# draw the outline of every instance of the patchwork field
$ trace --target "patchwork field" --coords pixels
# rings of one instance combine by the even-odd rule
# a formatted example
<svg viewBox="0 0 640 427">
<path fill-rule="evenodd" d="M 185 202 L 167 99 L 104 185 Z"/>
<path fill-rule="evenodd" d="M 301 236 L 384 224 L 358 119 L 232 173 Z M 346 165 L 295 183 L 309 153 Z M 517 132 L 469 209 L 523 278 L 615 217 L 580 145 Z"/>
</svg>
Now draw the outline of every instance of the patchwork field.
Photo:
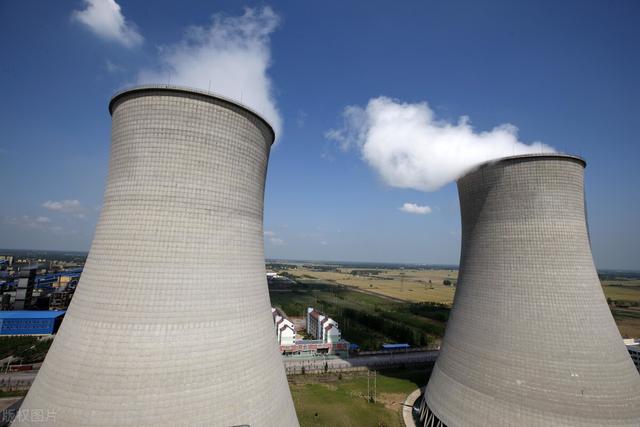
<svg viewBox="0 0 640 427">
<path fill-rule="evenodd" d="M 405 301 L 411 303 L 434 303 L 450 305 L 453 301 L 458 272 L 454 269 L 370 268 L 353 268 L 341 266 L 299 264 L 280 270 L 302 283 L 311 284 L 326 284 L 346 287 L 364 293 L 390 299 L 398 302 Z M 640 279 L 636 273 L 602 273 L 601 280 L 603 290 L 620 331 L 624 337 L 640 337 Z"/>
<path fill-rule="evenodd" d="M 602 279 L 602 283 L 604 292 L 621 334 L 624 337 L 636 338 L 640 337 L 640 279 L 632 275 L 629 277 L 622 275 L 619 276 L 607 274 Z"/>
<path fill-rule="evenodd" d="M 453 284 L 457 281 L 457 270 L 433 269 L 389 269 L 337 268 L 333 271 L 327 271 L 315 270 L 303 267 L 299 267 L 290 273 L 294 276 L 307 279 L 317 279 L 324 282 L 330 282 L 344 285 L 384 296 L 412 302 L 431 302 L 452 304 L 455 291 Z M 450 281 L 451 285 L 444 285 L 445 281 Z"/>
</svg>

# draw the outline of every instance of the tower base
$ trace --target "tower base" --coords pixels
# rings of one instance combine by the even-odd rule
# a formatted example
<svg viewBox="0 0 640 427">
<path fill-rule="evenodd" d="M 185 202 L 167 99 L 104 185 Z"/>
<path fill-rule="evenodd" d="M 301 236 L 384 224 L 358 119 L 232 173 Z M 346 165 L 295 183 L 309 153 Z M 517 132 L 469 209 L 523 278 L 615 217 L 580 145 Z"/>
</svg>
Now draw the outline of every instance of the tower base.
<svg viewBox="0 0 640 427">
<path fill-rule="evenodd" d="M 426 401 L 426 395 L 423 394 L 420 406 L 419 418 L 417 426 L 422 427 L 447 427 L 445 423 L 443 422 L 430 410 Z"/>
</svg>

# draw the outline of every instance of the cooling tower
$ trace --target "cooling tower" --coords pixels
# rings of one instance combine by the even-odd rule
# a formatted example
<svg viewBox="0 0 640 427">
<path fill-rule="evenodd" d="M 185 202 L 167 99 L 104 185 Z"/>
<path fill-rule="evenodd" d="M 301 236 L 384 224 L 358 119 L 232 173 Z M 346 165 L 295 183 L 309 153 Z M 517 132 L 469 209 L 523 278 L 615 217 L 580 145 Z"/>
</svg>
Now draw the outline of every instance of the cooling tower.
<svg viewBox="0 0 640 427">
<path fill-rule="evenodd" d="M 58 334 L 35 381 L 24 402 L 14 426 L 53 424 L 63 426 L 298 426 L 280 354 L 273 336 L 273 323 L 266 281 L 263 248 L 263 201 L 266 169 L 274 132 L 259 115 L 231 101 L 204 92 L 164 86 L 144 86 L 118 93 L 112 99 L 109 107 L 113 122 L 109 172 L 103 206 L 94 239 L 78 288 Z"/>
<path fill-rule="evenodd" d="M 586 220 L 583 179 L 585 163 L 582 159 L 563 155 L 533 155 L 507 158 L 481 166 L 458 181 L 462 221 L 462 245 L 459 280 L 442 347 L 426 390 L 421 411 L 421 426 L 640 426 L 640 378 L 628 354 L 608 307 L 593 263 Z"/>
</svg>

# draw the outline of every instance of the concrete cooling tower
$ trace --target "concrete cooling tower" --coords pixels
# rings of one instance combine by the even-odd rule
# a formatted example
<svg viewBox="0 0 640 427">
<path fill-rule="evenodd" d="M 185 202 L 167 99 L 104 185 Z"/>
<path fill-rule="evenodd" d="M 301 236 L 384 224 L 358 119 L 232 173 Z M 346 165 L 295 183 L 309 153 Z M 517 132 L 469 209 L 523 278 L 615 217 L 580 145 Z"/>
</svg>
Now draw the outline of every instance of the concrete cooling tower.
<svg viewBox="0 0 640 427">
<path fill-rule="evenodd" d="M 35 381 L 13 425 L 108 426 L 298 426 L 280 354 L 275 341 L 265 271 L 263 248 L 263 203 L 266 169 L 274 132 L 266 120 L 239 104 L 204 92 L 165 86 L 144 86 L 118 93 L 112 99 L 109 107 L 113 122 L 109 172 L 103 206 L 94 239 L 78 288 L 58 334 Z"/>
<path fill-rule="evenodd" d="M 564 155 L 512 156 L 483 166 L 458 180 L 462 222 L 462 246 L 459 279 L 452 310 L 439 356 L 427 387 L 421 408 L 420 426 L 640 426 L 640 378 L 627 352 L 608 307 L 593 263 L 586 220 L 583 179 L 585 163 L 582 159 Z"/>
</svg>

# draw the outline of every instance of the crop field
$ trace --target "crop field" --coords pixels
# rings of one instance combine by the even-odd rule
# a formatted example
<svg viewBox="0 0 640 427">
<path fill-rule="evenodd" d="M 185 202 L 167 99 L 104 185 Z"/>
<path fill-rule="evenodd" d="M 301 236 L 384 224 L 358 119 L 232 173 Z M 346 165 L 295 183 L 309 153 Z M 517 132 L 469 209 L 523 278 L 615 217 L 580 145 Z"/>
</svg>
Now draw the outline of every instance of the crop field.
<svg viewBox="0 0 640 427">
<path fill-rule="evenodd" d="M 603 290 L 608 301 L 620 332 L 623 337 L 637 338 L 640 337 L 640 280 L 636 277 L 628 277 L 622 276 L 608 275 L 602 279 Z"/>
<path fill-rule="evenodd" d="M 301 283 L 308 285 L 312 284 L 341 286 L 374 296 L 391 299 L 397 302 L 405 301 L 409 303 L 433 303 L 449 305 L 452 303 L 458 274 L 457 270 L 449 269 L 373 268 L 349 268 L 341 266 L 315 265 L 297 265 L 283 271 Z M 637 274 L 618 274 L 606 273 L 601 278 L 602 287 L 619 329 L 623 337 L 640 337 L 640 279 Z M 444 285 L 445 279 L 452 285 Z M 303 314 L 295 312 L 299 316 Z"/>
<path fill-rule="evenodd" d="M 640 280 L 636 279 L 631 280 L 627 279 L 606 279 L 602 281 L 603 288 L 606 297 L 612 300 L 623 300 L 640 302 Z"/>
<path fill-rule="evenodd" d="M 307 279 L 317 279 L 323 282 L 330 282 L 352 287 L 375 294 L 412 302 L 430 302 L 452 304 L 455 291 L 453 284 L 457 281 L 457 270 L 431 269 L 378 269 L 348 268 L 337 268 L 333 271 L 318 271 L 301 266 L 289 272 L 292 276 Z M 445 280 L 452 283 L 448 286 L 444 285 Z"/>
<path fill-rule="evenodd" d="M 368 390 L 373 394 L 374 380 L 372 374 L 369 378 L 369 390 L 367 386 L 367 373 L 349 374 L 328 374 L 320 376 L 294 376 L 289 379 L 289 383 L 297 413 L 301 426 L 343 426 L 347 427 L 374 426 L 397 427 L 403 426 L 401 415 L 402 404 L 407 395 L 416 389 L 425 385 L 428 379 L 428 368 L 402 370 L 398 369 L 379 371 L 376 376 L 376 389 L 375 402 L 370 401 Z"/>
</svg>

